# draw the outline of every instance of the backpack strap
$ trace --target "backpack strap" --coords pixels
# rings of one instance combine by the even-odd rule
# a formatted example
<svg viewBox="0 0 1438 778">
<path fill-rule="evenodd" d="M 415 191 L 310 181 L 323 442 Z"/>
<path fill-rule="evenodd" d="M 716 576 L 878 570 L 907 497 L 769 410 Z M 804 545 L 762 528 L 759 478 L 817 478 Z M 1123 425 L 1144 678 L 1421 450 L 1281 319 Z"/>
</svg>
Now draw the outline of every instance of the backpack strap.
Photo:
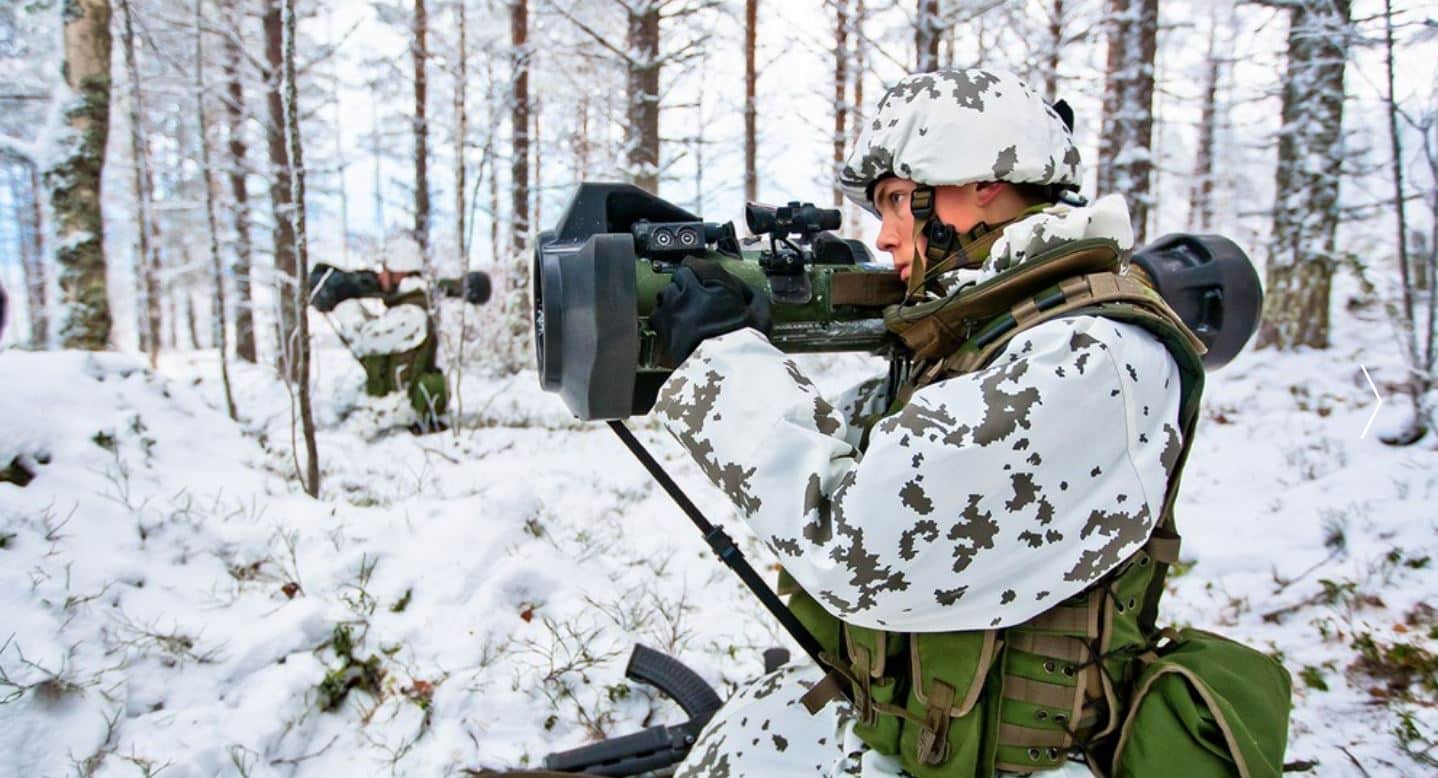
<svg viewBox="0 0 1438 778">
<path fill-rule="evenodd" d="M 947 375 L 970 372 L 985 366 L 1002 351 L 1013 337 L 1026 330 L 1050 320 L 1077 315 L 1086 309 L 1113 303 L 1123 303 L 1149 313 L 1145 319 L 1170 325 L 1181 342 L 1164 344 L 1173 351 L 1175 347 L 1201 355 L 1206 350 L 1200 340 L 1183 324 L 1181 319 L 1155 291 L 1132 276 L 1110 272 L 1098 272 L 1067 278 L 1031 297 L 1026 297 L 1013 304 L 1007 312 L 995 317 L 982 327 L 956 351 L 922 371 L 915 382 L 919 388 Z M 1113 311 L 1099 310 L 1098 315 L 1109 316 Z M 1123 319 L 1134 318 L 1127 316 L 1112 316 Z M 1134 321 L 1142 326 L 1146 322 Z"/>
</svg>

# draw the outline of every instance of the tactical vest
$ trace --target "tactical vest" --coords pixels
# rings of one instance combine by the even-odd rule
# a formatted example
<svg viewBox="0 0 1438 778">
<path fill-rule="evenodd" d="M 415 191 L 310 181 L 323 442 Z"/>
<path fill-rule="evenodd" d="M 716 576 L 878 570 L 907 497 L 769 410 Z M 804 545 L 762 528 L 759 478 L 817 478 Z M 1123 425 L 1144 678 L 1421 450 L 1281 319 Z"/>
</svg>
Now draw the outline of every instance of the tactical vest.
<svg viewBox="0 0 1438 778">
<path fill-rule="evenodd" d="M 1193 434 L 1203 385 L 1202 345 L 1157 293 L 1135 276 L 1121 271 L 1120 252 L 1112 241 L 1086 238 L 1035 256 L 1022 266 L 944 300 L 887 310 L 888 325 L 914 352 L 910 377 L 890 411 L 906 403 L 913 391 L 932 382 L 978 370 L 989 364 L 1016 334 L 1061 316 L 1096 315 L 1143 327 L 1168 347 L 1180 370 L 1182 449 L 1170 477 L 1159 520 L 1149 543 L 1094 586 L 1021 625 L 996 630 L 932 633 L 897 633 L 849 625 L 830 614 L 782 572 L 779 592 L 789 595 L 789 607 L 823 645 L 828 669 L 847 680 L 857 719 L 855 732 L 878 753 L 898 756 L 905 770 L 918 778 L 952 778 L 993 775 L 994 771 L 1037 772 L 1059 767 L 1074 753 L 1095 767 L 1108 762 L 1142 656 L 1149 653 L 1158 637 L 1155 621 L 1167 566 L 1177 560 L 1179 540 L 1172 516 L 1179 480 Z M 818 686 L 806 704 L 826 695 Z"/>
</svg>

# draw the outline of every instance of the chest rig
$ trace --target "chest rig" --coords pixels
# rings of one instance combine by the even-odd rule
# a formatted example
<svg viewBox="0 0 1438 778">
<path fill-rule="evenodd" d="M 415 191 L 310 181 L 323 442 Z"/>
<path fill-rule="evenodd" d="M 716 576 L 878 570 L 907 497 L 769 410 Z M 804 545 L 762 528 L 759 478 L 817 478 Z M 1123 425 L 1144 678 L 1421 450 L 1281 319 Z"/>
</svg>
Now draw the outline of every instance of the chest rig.
<svg viewBox="0 0 1438 778">
<path fill-rule="evenodd" d="M 1159 339 L 1172 354 L 1180 370 L 1182 448 L 1170 477 L 1156 528 L 1147 544 L 1092 587 L 1021 625 L 995 630 L 937 633 L 897 633 L 849 625 L 830 614 L 782 572 L 779 592 L 789 595 L 789 607 L 824 646 L 826 664 L 848 685 L 857 720 L 856 732 L 873 750 L 899 758 L 905 770 L 918 778 L 991 777 L 995 770 L 1038 772 L 1059 767 L 1071 757 L 1082 759 L 1101 775 L 1109 761 L 1137 671 L 1161 635 L 1155 623 L 1167 567 L 1178 559 L 1179 540 L 1172 512 L 1193 432 L 1203 385 L 1202 345 L 1158 294 L 1136 277 L 1123 272 L 1118 245 L 1107 239 L 1083 239 L 1052 248 L 982 284 L 929 303 L 888 308 L 885 322 L 913 353 L 907 380 L 899 389 L 890 412 L 905 404 L 915 391 L 931 383 L 985 368 L 1017 334 L 1058 317 L 1096 315 L 1140 326 Z M 838 693 L 821 683 L 804 700 L 812 711 Z"/>
</svg>

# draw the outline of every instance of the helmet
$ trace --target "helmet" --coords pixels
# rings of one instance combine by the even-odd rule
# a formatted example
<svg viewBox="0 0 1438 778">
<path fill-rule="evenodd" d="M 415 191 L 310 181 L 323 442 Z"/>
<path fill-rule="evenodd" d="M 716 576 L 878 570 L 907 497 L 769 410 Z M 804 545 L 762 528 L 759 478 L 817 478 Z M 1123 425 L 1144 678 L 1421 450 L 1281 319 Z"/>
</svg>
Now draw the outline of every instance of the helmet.
<svg viewBox="0 0 1438 778">
<path fill-rule="evenodd" d="M 1080 156 L 1072 137 L 1070 112 L 1067 119 L 1060 113 L 1068 107 L 1051 105 L 1010 72 L 976 68 L 909 75 L 887 91 L 879 103 L 876 115 L 863 131 L 838 180 L 848 198 L 876 215 L 871 199 L 874 184 L 892 174 L 931 186 L 958 185 L 983 181 L 1001 181 L 1077 188 L 1080 181 Z"/>
<path fill-rule="evenodd" d="M 421 272 L 423 268 L 423 260 L 420 247 L 413 237 L 406 234 L 388 237 L 384 244 L 381 264 L 385 269 L 395 273 Z"/>
</svg>

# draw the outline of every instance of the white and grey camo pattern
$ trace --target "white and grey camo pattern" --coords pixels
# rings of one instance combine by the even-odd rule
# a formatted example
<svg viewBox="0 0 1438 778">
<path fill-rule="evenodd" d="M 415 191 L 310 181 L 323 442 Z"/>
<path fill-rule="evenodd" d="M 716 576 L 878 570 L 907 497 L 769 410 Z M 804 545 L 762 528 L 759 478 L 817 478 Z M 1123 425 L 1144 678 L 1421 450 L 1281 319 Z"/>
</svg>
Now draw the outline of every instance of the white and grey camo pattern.
<svg viewBox="0 0 1438 778">
<path fill-rule="evenodd" d="M 1056 204 L 1005 227 L 993 245 L 975 280 L 982 282 L 1020 265 L 1037 254 L 1071 241 L 1089 238 L 1107 238 L 1116 242 L 1121 252 L 1133 247 L 1134 238 L 1130 215 L 1125 201 L 1120 195 L 1109 194 L 1086 206 Z"/>
<path fill-rule="evenodd" d="M 758 679 L 740 691 L 711 720 L 676 773 L 674 778 L 773 778 L 783 776 L 857 776 L 861 778 L 905 778 L 909 775 L 897 760 L 871 751 L 853 731 L 854 720 L 847 705 L 830 704 L 811 717 L 798 700 L 821 677 L 817 669 L 809 665 L 786 667 Z M 1082 765 L 1070 763 L 1063 768 L 1043 773 L 1046 778 L 1091 778 L 1092 773 Z"/>
<path fill-rule="evenodd" d="M 370 313 L 364 299 L 352 299 L 340 303 L 333 317 L 356 357 L 401 353 L 417 347 L 423 343 L 428 329 L 428 314 L 422 306 L 410 304 L 389 307 L 377 316 Z M 408 277 L 400 281 L 397 292 L 401 294 L 424 289 L 423 281 L 414 277 Z"/>
<path fill-rule="evenodd" d="M 1154 527 L 1179 449 L 1177 367 L 1163 345 L 1141 328 L 1092 316 L 1051 321 L 1019 335 L 990 368 L 925 386 L 900 411 L 877 422 L 862 453 L 854 420 L 825 400 L 798 367 L 753 330 L 742 330 L 705 342 L 663 386 L 654 412 L 714 483 L 724 490 L 789 573 L 831 613 L 858 626 L 917 632 L 985 629 L 1020 624 L 1092 584 L 1141 547 Z"/>
<path fill-rule="evenodd" d="M 1011 72 L 977 68 L 916 74 L 904 78 L 886 92 L 837 178 L 849 199 L 874 213 L 867 188 L 880 177 L 890 174 L 933 186 L 960 185 L 980 181 L 1049 184 L 1080 184 L 1080 156 L 1067 127 L 1052 106 Z"/>
</svg>

